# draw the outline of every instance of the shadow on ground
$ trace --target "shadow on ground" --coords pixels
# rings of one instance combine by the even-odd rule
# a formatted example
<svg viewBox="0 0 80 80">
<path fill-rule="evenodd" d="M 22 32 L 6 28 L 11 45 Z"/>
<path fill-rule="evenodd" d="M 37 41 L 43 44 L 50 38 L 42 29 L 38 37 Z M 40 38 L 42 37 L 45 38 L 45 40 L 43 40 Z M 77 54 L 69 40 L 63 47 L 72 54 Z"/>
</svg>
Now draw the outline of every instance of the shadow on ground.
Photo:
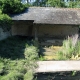
<svg viewBox="0 0 80 80">
<path fill-rule="evenodd" d="M 0 57 L 5 58 L 9 59 L 7 58 L 12 59 L 19 59 L 24 58 L 24 51 L 26 47 L 26 46 L 30 46 L 32 44 L 31 39 L 32 38 L 18 36 L 13 36 L 15 37 L 11 37 L 7 39 L 0 41 Z"/>
<path fill-rule="evenodd" d="M 70 72 L 60 72 L 56 73 L 39 73 L 35 75 L 36 79 L 37 80 L 80 80 L 80 72 L 77 72 L 73 77 L 72 74 L 74 73 Z"/>
</svg>

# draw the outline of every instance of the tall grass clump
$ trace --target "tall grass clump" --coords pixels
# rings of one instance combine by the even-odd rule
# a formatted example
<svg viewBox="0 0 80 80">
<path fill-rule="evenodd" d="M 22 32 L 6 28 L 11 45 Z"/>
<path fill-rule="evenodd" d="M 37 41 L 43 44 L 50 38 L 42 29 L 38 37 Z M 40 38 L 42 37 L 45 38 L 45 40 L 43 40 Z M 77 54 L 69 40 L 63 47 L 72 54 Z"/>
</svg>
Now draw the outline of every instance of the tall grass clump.
<svg viewBox="0 0 80 80">
<path fill-rule="evenodd" d="M 62 48 L 58 53 L 59 57 L 57 58 L 60 60 L 68 60 L 75 59 L 79 59 L 80 51 L 80 40 L 79 42 L 78 37 L 74 36 L 75 37 L 70 38 L 72 37 L 68 37 L 68 39 L 63 41 L 63 45 Z"/>
</svg>

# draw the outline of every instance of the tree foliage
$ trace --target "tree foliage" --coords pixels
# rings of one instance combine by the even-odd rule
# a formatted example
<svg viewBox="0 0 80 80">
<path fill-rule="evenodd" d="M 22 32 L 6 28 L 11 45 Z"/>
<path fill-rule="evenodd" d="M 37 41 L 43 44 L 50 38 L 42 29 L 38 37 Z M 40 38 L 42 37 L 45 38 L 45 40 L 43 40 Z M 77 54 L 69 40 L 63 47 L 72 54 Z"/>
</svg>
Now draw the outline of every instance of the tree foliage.
<svg viewBox="0 0 80 80">
<path fill-rule="evenodd" d="M 2 30 L 6 30 L 4 31 L 9 30 L 10 30 L 10 27 L 12 22 L 10 17 L 6 14 L 2 14 L 2 11 L 0 9 L 0 27 L 4 29 Z"/>
<path fill-rule="evenodd" d="M 49 0 L 37 0 L 32 4 L 35 6 L 42 6 L 40 7 L 45 6 L 47 5 L 47 1 Z"/>
<path fill-rule="evenodd" d="M 37 0 L 32 4 L 36 6 L 40 6 L 53 7 L 65 7 L 65 3 L 61 0 Z"/>
<path fill-rule="evenodd" d="M 9 30 L 12 22 L 11 23 L 11 18 L 6 14 L 14 14 L 19 13 L 25 10 L 26 6 L 23 4 L 22 4 L 20 0 L 0 0 L 0 27 L 1 27 L 5 30 Z"/>
<path fill-rule="evenodd" d="M 39 6 L 44 7 L 42 6 L 47 7 L 61 7 L 68 8 L 66 7 L 71 8 L 79 8 L 80 6 L 80 0 L 74 0 L 76 1 L 72 0 L 68 1 L 69 2 L 64 2 L 64 0 L 35 0 L 35 3 L 34 1 L 33 6 Z"/>
<path fill-rule="evenodd" d="M 0 8 L 1 8 L 3 13 L 11 14 L 18 13 L 19 13 L 25 10 L 25 8 L 26 8 L 24 4 L 22 4 L 20 0 L 0 0 Z"/>
<path fill-rule="evenodd" d="M 65 3 L 61 0 L 48 0 L 48 2 L 47 2 L 49 6 L 56 7 L 65 7 Z"/>
<path fill-rule="evenodd" d="M 68 1 L 68 6 L 66 7 L 73 8 L 80 8 L 80 1 L 74 1 L 76 2 L 71 1 L 69 3 Z"/>
</svg>

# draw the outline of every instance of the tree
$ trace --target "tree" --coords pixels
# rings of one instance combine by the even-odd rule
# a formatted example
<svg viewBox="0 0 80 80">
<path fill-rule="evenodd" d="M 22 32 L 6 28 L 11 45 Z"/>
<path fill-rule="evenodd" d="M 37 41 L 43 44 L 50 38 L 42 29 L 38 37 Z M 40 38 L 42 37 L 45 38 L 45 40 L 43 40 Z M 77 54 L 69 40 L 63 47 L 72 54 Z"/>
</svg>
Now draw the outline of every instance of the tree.
<svg viewBox="0 0 80 80">
<path fill-rule="evenodd" d="M 68 4 L 70 5 L 67 7 L 72 8 L 80 8 L 80 1 L 76 0 L 78 1 L 73 2 L 75 1 L 70 1 Z"/>
<path fill-rule="evenodd" d="M 60 0 L 36 0 L 33 5 L 36 6 L 45 6 L 48 7 L 46 6 L 51 7 L 66 7 L 64 1 Z"/>
<path fill-rule="evenodd" d="M 40 7 L 45 6 L 46 6 L 46 4 L 48 0 L 36 0 L 33 4 L 33 6 L 42 6 Z"/>
<path fill-rule="evenodd" d="M 19 13 L 25 10 L 26 6 L 20 2 L 22 1 L 20 0 L 0 0 L 0 7 L 3 13 L 4 13 L 10 14 Z"/>
<path fill-rule="evenodd" d="M 11 19 L 7 14 L 3 14 L 1 10 L 0 11 L 0 27 L 5 31 L 9 31 L 11 27 L 10 27 L 12 23 Z"/>
<path fill-rule="evenodd" d="M 35 3 L 34 1 L 33 6 L 39 6 L 44 7 L 42 6 L 46 7 L 44 6 L 48 7 L 46 6 L 51 7 L 63 7 L 67 8 L 65 7 L 74 8 L 80 7 L 80 0 L 35 0 Z"/>
<path fill-rule="evenodd" d="M 19 13 L 25 10 L 26 6 L 21 3 L 21 0 L 0 0 L 0 27 L 2 27 L 4 31 L 5 30 L 10 30 L 12 21 L 11 22 L 11 18 L 6 14 L 10 14 Z"/>
<path fill-rule="evenodd" d="M 10 30 L 11 24 L 12 23 L 11 18 L 6 14 L 12 14 L 19 13 L 25 10 L 26 6 L 20 2 L 22 1 L 20 0 L 0 0 L 0 27 L 1 27 L 5 30 Z"/>
<path fill-rule="evenodd" d="M 47 2 L 49 6 L 56 7 L 66 7 L 64 2 L 61 0 L 48 0 L 48 2 Z"/>
</svg>

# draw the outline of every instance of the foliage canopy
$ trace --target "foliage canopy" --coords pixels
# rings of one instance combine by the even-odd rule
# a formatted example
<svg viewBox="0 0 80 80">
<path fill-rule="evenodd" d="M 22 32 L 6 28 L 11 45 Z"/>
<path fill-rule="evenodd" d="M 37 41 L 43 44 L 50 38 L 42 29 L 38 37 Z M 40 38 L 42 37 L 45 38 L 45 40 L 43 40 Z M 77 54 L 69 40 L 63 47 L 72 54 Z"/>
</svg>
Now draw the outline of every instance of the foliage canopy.
<svg viewBox="0 0 80 80">
<path fill-rule="evenodd" d="M 10 29 L 10 27 L 12 23 L 11 18 L 6 14 L 2 14 L 2 11 L 0 9 L 0 27 L 3 28 L 4 31 L 8 30 L 7 31 L 11 30 Z"/>
<path fill-rule="evenodd" d="M 35 0 L 35 3 L 34 1 L 33 6 L 39 6 L 44 7 L 42 6 L 47 7 L 61 7 L 68 8 L 66 7 L 71 8 L 80 8 L 80 0 L 77 0 L 73 1 L 75 0 L 66 1 L 66 2 L 63 0 Z"/>
<path fill-rule="evenodd" d="M 0 0 L 0 7 L 3 13 L 11 14 L 18 13 L 19 13 L 25 10 L 26 6 L 23 4 L 22 4 L 20 0 Z"/>
</svg>

